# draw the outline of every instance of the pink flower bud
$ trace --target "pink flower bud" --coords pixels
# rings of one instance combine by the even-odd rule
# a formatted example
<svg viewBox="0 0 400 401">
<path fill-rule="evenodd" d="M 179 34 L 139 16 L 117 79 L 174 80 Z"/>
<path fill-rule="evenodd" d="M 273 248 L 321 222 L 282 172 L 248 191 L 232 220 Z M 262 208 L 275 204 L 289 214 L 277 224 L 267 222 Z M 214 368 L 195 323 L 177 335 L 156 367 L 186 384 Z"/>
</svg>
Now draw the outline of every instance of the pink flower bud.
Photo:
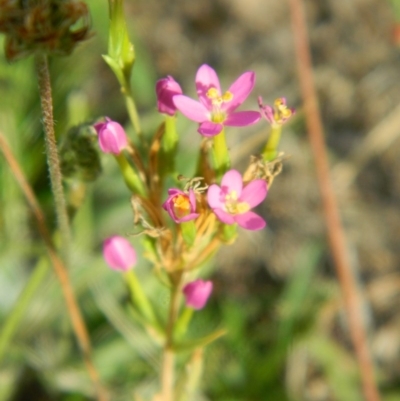
<svg viewBox="0 0 400 401">
<path fill-rule="evenodd" d="M 103 246 L 103 255 L 105 260 L 110 267 L 115 270 L 119 270 L 126 271 L 132 269 L 136 263 L 137 259 L 136 252 L 133 248 L 128 240 L 122 237 L 118 236 L 112 236 L 104 241 Z"/>
<path fill-rule="evenodd" d="M 196 219 L 200 215 L 197 213 L 195 213 L 196 209 L 196 199 L 194 191 L 190 189 L 188 194 L 176 188 L 172 188 L 167 191 L 169 196 L 162 206 L 169 214 L 172 219 L 177 223 L 185 222 Z"/>
<path fill-rule="evenodd" d="M 116 155 L 120 154 L 123 149 L 128 146 L 128 140 L 125 132 L 122 126 L 118 123 L 106 117 L 106 122 L 103 122 L 95 124 L 94 127 L 98 133 L 99 145 L 102 151 L 106 153 L 111 153 Z"/>
<path fill-rule="evenodd" d="M 205 305 L 212 291 L 213 287 L 213 283 L 210 281 L 204 281 L 199 279 L 189 283 L 183 288 L 183 292 L 186 298 L 186 306 L 191 307 L 197 310 L 202 309 Z"/>
<path fill-rule="evenodd" d="M 170 75 L 165 78 L 161 79 L 157 81 L 156 85 L 157 103 L 157 107 L 159 112 L 173 116 L 176 112 L 176 108 L 172 100 L 174 95 L 182 94 L 182 90 L 180 86 Z"/>
</svg>

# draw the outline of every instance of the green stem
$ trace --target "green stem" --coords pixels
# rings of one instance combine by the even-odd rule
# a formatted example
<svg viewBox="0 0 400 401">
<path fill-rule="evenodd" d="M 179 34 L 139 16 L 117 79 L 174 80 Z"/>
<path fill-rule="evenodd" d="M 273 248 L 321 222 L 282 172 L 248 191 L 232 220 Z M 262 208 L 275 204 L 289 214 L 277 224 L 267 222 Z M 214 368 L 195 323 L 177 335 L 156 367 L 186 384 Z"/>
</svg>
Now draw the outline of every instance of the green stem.
<svg viewBox="0 0 400 401">
<path fill-rule="evenodd" d="M 54 125 L 51 84 L 47 56 L 43 54 L 36 54 L 35 59 L 42 111 L 46 147 L 47 159 L 49 169 L 51 185 L 54 198 L 58 224 L 62 240 L 62 251 L 64 260 L 68 266 L 69 249 L 71 241 L 71 237 L 70 228 L 65 199 L 62 182 L 62 176 L 55 135 Z"/>
<path fill-rule="evenodd" d="M 179 317 L 176 322 L 175 329 L 175 334 L 177 338 L 179 338 L 183 336 L 186 332 L 189 324 L 193 315 L 194 310 L 193 308 L 185 307 L 183 311 Z"/>
<path fill-rule="evenodd" d="M 213 161 L 217 179 L 221 177 L 228 169 L 230 166 L 230 160 L 227 146 L 226 141 L 224 128 L 219 134 L 213 137 L 213 146 L 212 153 Z"/>
<path fill-rule="evenodd" d="M 125 182 L 128 187 L 133 193 L 138 194 L 145 197 L 145 190 L 142 182 L 139 178 L 137 174 L 127 160 L 122 151 L 120 154 L 115 156 L 118 163 L 123 176 Z"/>
<path fill-rule="evenodd" d="M 32 274 L 30 275 L 29 280 L 19 297 L 10 314 L 8 315 L 6 320 L 2 327 L 0 337 L 0 362 L 4 356 L 5 350 L 9 348 L 10 341 L 14 335 L 23 316 L 33 296 L 48 270 L 49 266 L 47 258 L 42 257 L 38 262 Z"/>
<path fill-rule="evenodd" d="M 272 126 L 269 138 L 262 154 L 264 161 L 273 161 L 276 157 L 278 153 L 277 150 L 280 141 L 282 129 L 282 128 L 281 124 L 277 126 Z"/>
<path fill-rule="evenodd" d="M 166 340 L 163 355 L 163 362 L 161 376 L 162 394 L 162 401 L 174 401 L 175 362 L 174 341 L 174 328 L 178 313 L 180 299 L 181 275 L 179 275 L 176 281 L 172 283 L 169 313 L 166 332 Z"/>
<path fill-rule="evenodd" d="M 130 270 L 125 273 L 125 279 L 131 292 L 131 296 L 135 306 L 136 306 L 143 317 L 152 325 L 159 328 L 159 324 L 151 304 L 144 292 L 140 283 L 135 274 L 133 270 Z"/>
<path fill-rule="evenodd" d="M 139 116 L 135 102 L 128 82 L 124 82 L 124 83 L 121 87 L 121 91 L 123 94 L 125 98 L 126 105 L 129 116 L 134 129 L 137 135 L 140 139 L 141 140 L 143 139 L 143 135 L 140 122 Z"/>
</svg>

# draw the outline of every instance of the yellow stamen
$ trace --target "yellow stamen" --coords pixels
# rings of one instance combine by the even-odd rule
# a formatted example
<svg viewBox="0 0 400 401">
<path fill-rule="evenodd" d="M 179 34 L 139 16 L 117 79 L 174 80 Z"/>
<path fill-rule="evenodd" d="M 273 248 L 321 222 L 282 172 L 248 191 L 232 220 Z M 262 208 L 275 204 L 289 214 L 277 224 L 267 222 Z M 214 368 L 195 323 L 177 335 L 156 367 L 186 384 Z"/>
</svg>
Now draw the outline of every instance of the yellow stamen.
<svg viewBox="0 0 400 401">
<path fill-rule="evenodd" d="M 215 123 L 222 123 L 226 120 L 226 115 L 221 109 L 221 104 L 231 102 L 234 97 L 232 93 L 228 91 L 221 96 L 220 92 L 215 88 L 211 86 L 206 93 L 206 95 L 211 101 L 213 107 L 211 114 L 211 120 Z"/>
<path fill-rule="evenodd" d="M 190 210 L 190 202 L 188 197 L 184 195 L 180 194 L 181 195 L 178 195 L 173 198 L 174 210 L 175 216 L 179 218 L 183 217 L 189 214 Z"/>
<path fill-rule="evenodd" d="M 227 212 L 234 215 L 238 214 L 242 214 L 250 210 L 250 206 L 245 202 L 238 202 L 238 198 L 237 193 L 236 191 L 231 191 L 230 193 L 225 196 L 225 207 Z"/>
<path fill-rule="evenodd" d="M 278 124 L 282 124 L 283 123 L 289 118 L 293 115 L 293 111 L 289 108 L 287 107 L 285 102 L 283 98 L 279 98 L 274 101 L 275 110 L 274 115 L 274 119 Z"/>
</svg>

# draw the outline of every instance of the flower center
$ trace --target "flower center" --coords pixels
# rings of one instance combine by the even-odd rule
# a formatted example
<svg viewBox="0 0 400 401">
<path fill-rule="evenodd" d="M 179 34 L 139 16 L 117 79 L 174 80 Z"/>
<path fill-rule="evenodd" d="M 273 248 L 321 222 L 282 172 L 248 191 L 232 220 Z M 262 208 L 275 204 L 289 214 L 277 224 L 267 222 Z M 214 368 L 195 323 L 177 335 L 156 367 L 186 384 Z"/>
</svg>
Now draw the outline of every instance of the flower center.
<svg viewBox="0 0 400 401">
<path fill-rule="evenodd" d="M 236 191 L 231 191 L 230 193 L 225 196 L 225 208 L 227 212 L 234 215 L 238 214 L 242 214 L 250 210 L 250 207 L 248 203 L 244 202 L 240 202 L 238 201 L 238 197 Z"/>
<path fill-rule="evenodd" d="M 279 98 L 274 101 L 274 118 L 275 122 L 279 124 L 283 124 L 285 122 L 294 114 L 293 109 L 287 107 L 285 98 Z"/>
<path fill-rule="evenodd" d="M 216 88 L 212 87 L 207 90 L 206 96 L 211 100 L 212 107 L 211 120 L 215 123 L 222 123 L 226 118 L 226 113 L 220 109 L 224 103 L 229 103 L 234 97 L 232 93 L 228 91 L 221 95 L 219 91 Z"/>
<path fill-rule="evenodd" d="M 188 197 L 184 195 L 180 194 L 173 198 L 174 211 L 175 215 L 177 218 L 181 218 L 189 214 L 190 212 L 190 202 Z"/>
</svg>

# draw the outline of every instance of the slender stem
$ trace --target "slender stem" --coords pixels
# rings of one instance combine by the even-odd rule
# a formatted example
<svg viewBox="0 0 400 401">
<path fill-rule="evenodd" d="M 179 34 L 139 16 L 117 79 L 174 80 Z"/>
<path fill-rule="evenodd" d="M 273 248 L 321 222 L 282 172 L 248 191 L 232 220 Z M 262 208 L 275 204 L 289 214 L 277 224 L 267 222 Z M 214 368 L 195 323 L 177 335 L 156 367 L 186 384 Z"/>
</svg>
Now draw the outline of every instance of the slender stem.
<svg viewBox="0 0 400 401">
<path fill-rule="evenodd" d="M 137 110 L 136 104 L 133 97 L 132 92 L 127 81 L 125 84 L 121 87 L 121 91 L 123 94 L 125 98 L 126 105 L 128 113 L 134 129 L 140 140 L 143 140 L 143 135 L 140 122 L 139 116 Z"/>
<path fill-rule="evenodd" d="M 355 280 L 351 272 L 349 257 L 346 250 L 344 231 L 340 219 L 337 202 L 332 187 L 326 149 L 323 137 L 323 131 L 312 74 L 312 65 L 305 17 L 302 0 L 290 0 L 291 12 L 300 84 L 303 98 L 309 137 L 315 161 L 318 181 L 321 193 L 330 246 L 343 296 L 351 336 L 361 374 L 362 384 L 365 400 L 370 401 L 380 401 L 380 395 L 374 377 L 374 370 L 363 324 L 359 296 Z"/>
<path fill-rule="evenodd" d="M 171 293 L 169 313 L 166 334 L 166 340 L 163 355 L 163 361 L 161 377 L 162 393 L 162 401 L 175 401 L 173 397 L 174 396 L 175 364 L 175 356 L 173 348 L 174 342 L 174 326 L 178 315 L 180 291 L 180 285 L 181 275 L 179 275 L 177 282 L 174 282 L 171 288 Z"/>
<path fill-rule="evenodd" d="M 154 326 L 158 329 L 160 329 L 157 318 L 155 314 L 152 306 L 149 300 L 144 292 L 140 283 L 135 274 L 131 269 L 124 274 L 127 283 L 130 290 L 132 299 L 135 305 L 146 320 L 150 324 Z"/>
<path fill-rule="evenodd" d="M 45 220 L 44 215 L 36 198 L 19 164 L 8 145 L 3 135 L 0 132 L 0 148 L 31 209 L 36 220 L 38 230 L 45 244 L 48 255 L 61 286 L 72 325 L 73 330 L 83 355 L 84 361 L 90 377 L 96 389 L 98 401 L 106 401 L 108 398 L 104 392 L 100 382 L 98 373 L 92 361 L 91 345 L 89 336 L 70 281 L 67 270 L 64 263 L 57 253 Z"/>
<path fill-rule="evenodd" d="M 39 88 L 42 111 L 44 129 L 45 133 L 46 153 L 50 176 L 51 186 L 54 198 L 58 224 L 61 235 L 62 242 L 61 246 L 63 257 L 67 264 L 71 239 L 70 228 L 62 182 L 62 176 L 55 135 L 54 125 L 51 84 L 47 56 L 43 54 L 37 54 L 35 57 L 36 68 Z"/>
<path fill-rule="evenodd" d="M 37 264 L 33 272 L 30 276 L 28 282 L 19 297 L 10 313 L 7 317 L 1 329 L 0 340 L 0 363 L 4 355 L 6 349 L 8 349 L 9 344 L 15 333 L 27 307 L 28 307 L 30 302 L 38 287 L 44 278 L 48 270 L 48 260 L 42 257 Z"/>
</svg>

